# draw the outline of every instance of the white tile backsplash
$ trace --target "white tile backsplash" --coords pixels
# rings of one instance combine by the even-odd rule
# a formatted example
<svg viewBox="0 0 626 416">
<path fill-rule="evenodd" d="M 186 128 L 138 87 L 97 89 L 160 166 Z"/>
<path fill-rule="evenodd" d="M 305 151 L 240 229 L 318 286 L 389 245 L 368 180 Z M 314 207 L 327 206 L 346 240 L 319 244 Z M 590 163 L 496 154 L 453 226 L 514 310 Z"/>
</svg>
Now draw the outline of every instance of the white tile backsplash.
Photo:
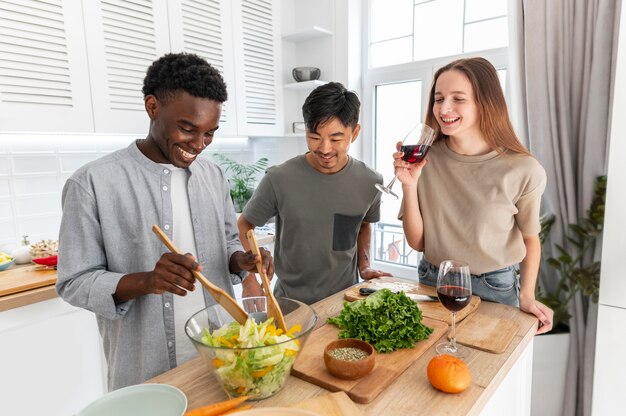
<svg viewBox="0 0 626 416">
<path fill-rule="evenodd" d="M 59 197 L 59 192 L 47 195 L 40 195 L 24 197 L 18 197 L 16 203 L 17 213 L 18 217 L 22 217 L 38 215 L 59 214 L 61 213 L 61 203 Z"/>
<path fill-rule="evenodd" d="M 73 172 L 82 166 L 100 157 L 100 154 L 95 153 L 90 155 L 63 155 L 59 156 L 61 172 Z"/>
<path fill-rule="evenodd" d="M 116 143 L 118 148 L 125 147 L 132 139 L 128 137 L 75 134 L 40 134 L 0 133 L 0 146 L 5 152 L 0 155 L 0 230 L 0 247 L 14 247 L 20 244 L 23 235 L 29 235 L 29 240 L 34 243 L 43 239 L 57 239 L 61 216 L 61 194 L 63 185 L 74 170 L 83 164 L 107 154 L 111 143 Z"/>
<path fill-rule="evenodd" d="M 17 232 L 15 242 L 14 240 L 15 246 L 19 245 L 22 235 L 28 235 L 30 243 L 34 243 L 46 239 L 58 239 L 58 234 L 61 218 L 61 214 L 50 214 L 33 217 L 20 218 L 17 224 Z"/>
<path fill-rule="evenodd" d="M 8 157 L 0 156 L 0 175 L 8 175 L 10 172 L 10 158 Z"/>
<path fill-rule="evenodd" d="M 0 250 L 5 251 L 20 244 L 23 235 L 28 235 L 31 243 L 46 239 L 57 239 L 62 214 L 61 205 L 61 195 L 63 186 L 66 181 L 77 168 L 110 152 L 126 147 L 139 136 L 81 134 L 37 134 L 5 133 L 0 132 Z M 270 166 L 281 163 L 290 158 L 306 151 L 306 143 L 303 137 L 279 137 L 229 138 L 217 137 L 202 156 L 213 160 L 212 153 L 222 153 L 241 163 L 252 163 L 262 157 L 268 157 Z"/>
<path fill-rule="evenodd" d="M 33 154 L 29 156 L 17 156 L 13 158 L 13 173 L 16 174 L 40 173 L 55 174 L 58 172 L 58 163 L 56 155 L 44 156 L 37 155 L 33 151 Z"/>
<path fill-rule="evenodd" d="M 8 177 L 0 177 L 0 197 L 10 197 L 11 193 L 10 182 Z"/>
<path fill-rule="evenodd" d="M 13 219 L 14 214 L 13 210 L 12 201 L 7 199 L 3 199 L 1 200 L 0 201 L 0 220 L 4 220 Z M 2 230 L 3 235 L 6 231 L 7 230 Z"/>
<path fill-rule="evenodd" d="M 16 176 L 14 180 L 15 196 L 26 196 L 52 192 L 57 193 L 60 191 L 59 184 L 58 175 L 31 175 L 27 176 Z M 2 180 L 0 178 L 0 197 L 2 194 L 2 188 L 1 184 Z"/>
</svg>

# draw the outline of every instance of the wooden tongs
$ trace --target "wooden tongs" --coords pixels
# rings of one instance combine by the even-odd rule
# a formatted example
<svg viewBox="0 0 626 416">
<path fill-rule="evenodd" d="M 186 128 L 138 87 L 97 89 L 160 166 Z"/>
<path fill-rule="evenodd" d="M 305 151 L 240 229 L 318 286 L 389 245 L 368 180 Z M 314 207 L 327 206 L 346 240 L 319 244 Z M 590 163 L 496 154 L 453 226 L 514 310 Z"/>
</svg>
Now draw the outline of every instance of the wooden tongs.
<svg viewBox="0 0 626 416">
<path fill-rule="evenodd" d="M 267 307 L 268 317 L 273 317 L 277 327 L 286 332 L 287 329 L 284 317 L 275 297 L 274 296 L 271 289 L 269 280 L 262 267 L 262 258 L 256 262 L 257 271 L 261 277 L 262 284 L 267 300 Z M 253 229 L 247 231 L 246 236 L 251 250 L 253 254 L 261 256 L 260 252 Z"/>
<path fill-rule="evenodd" d="M 248 318 L 248 314 L 243 309 L 229 294 L 219 287 L 210 282 L 201 272 L 193 271 L 195 278 L 201 282 L 201 283 L 213 297 L 236 321 L 243 326 Z M 152 228 L 153 232 L 157 235 L 161 242 L 173 253 L 178 254 L 182 254 L 180 251 L 161 229 L 155 224 Z"/>
</svg>

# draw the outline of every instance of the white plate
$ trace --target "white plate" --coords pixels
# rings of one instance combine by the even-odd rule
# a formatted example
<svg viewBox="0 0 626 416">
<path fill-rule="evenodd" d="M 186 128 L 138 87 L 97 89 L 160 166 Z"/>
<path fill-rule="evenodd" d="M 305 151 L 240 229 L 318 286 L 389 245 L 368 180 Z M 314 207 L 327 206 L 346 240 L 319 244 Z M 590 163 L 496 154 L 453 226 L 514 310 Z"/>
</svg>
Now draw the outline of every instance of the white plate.
<svg viewBox="0 0 626 416">
<path fill-rule="evenodd" d="M 79 412 L 76 416 L 136 416 L 140 415 L 161 416 L 182 416 L 187 408 L 187 399 L 183 392 L 172 386 L 164 384 L 140 384 L 116 390 L 105 395 L 96 400 Z"/>
<path fill-rule="evenodd" d="M 234 413 L 238 416 L 321 416 L 320 414 L 312 411 L 294 408 L 280 407 L 269 407 L 265 408 L 257 408 Z"/>
</svg>

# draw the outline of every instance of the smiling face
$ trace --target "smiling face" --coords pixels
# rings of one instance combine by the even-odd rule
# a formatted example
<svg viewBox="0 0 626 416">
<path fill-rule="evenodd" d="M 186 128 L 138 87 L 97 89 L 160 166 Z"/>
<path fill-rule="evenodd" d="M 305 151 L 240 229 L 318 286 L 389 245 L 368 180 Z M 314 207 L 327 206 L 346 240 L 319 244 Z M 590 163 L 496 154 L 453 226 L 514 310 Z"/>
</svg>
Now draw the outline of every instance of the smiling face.
<svg viewBox="0 0 626 416">
<path fill-rule="evenodd" d="M 467 77 L 461 72 L 457 70 L 449 70 L 442 73 L 438 78 L 436 82 L 433 107 L 432 111 L 444 135 L 460 139 L 464 137 L 481 137 L 480 124 L 480 113 L 476 102 L 472 85 Z"/>
<path fill-rule="evenodd" d="M 310 165 L 321 173 L 328 174 L 332 174 L 338 172 L 345 167 L 348 161 L 348 151 L 350 146 L 356 139 L 360 129 L 360 124 L 353 129 L 349 126 L 344 126 L 338 118 L 334 117 L 324 123 L 319 125 L 316 132 L 307 131 L 307 144 L 309 151 L 306 155 L 307 160 Z"/>
<path fill-rule="evenodd" d="M 149 134 L 145 141 L 140 144 L 140 149 L 148 158 L 157 163 L 168 163 L 180 168 L 187 168 L 193 163 L 198 155 L 212 142 L 215 131 L 218 129 L 222 106 L 220 102 L 204 98 L 197 98 L 185 92 L 180 92 L 170 97 L 164 102 L 159 100 L 153 95 L 146 96 L 145 107 L 151 121 Z"/>
</svg>

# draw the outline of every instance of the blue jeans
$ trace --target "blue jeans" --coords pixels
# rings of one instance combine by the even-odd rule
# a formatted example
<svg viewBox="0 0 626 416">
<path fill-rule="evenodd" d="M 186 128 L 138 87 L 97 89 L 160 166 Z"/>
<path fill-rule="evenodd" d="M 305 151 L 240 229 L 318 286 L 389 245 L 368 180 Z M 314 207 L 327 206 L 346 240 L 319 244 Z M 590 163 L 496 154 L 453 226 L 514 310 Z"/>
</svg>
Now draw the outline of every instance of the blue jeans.
<svg viewBox="0 0 626 416">
<path fill-rule="evenodd" d="M 514 265 L 491 272 L 484 273 L 479 275 L 471 275 L 472 294 L 477 295 L 483 300 L 519 307 L 519 295 L 520 287 L 517 269 Z M 438 267 L 422 259 L 418 267 L 419 283 L 431 286 L 436 287 L 438 274 Z"/>
</svg>

